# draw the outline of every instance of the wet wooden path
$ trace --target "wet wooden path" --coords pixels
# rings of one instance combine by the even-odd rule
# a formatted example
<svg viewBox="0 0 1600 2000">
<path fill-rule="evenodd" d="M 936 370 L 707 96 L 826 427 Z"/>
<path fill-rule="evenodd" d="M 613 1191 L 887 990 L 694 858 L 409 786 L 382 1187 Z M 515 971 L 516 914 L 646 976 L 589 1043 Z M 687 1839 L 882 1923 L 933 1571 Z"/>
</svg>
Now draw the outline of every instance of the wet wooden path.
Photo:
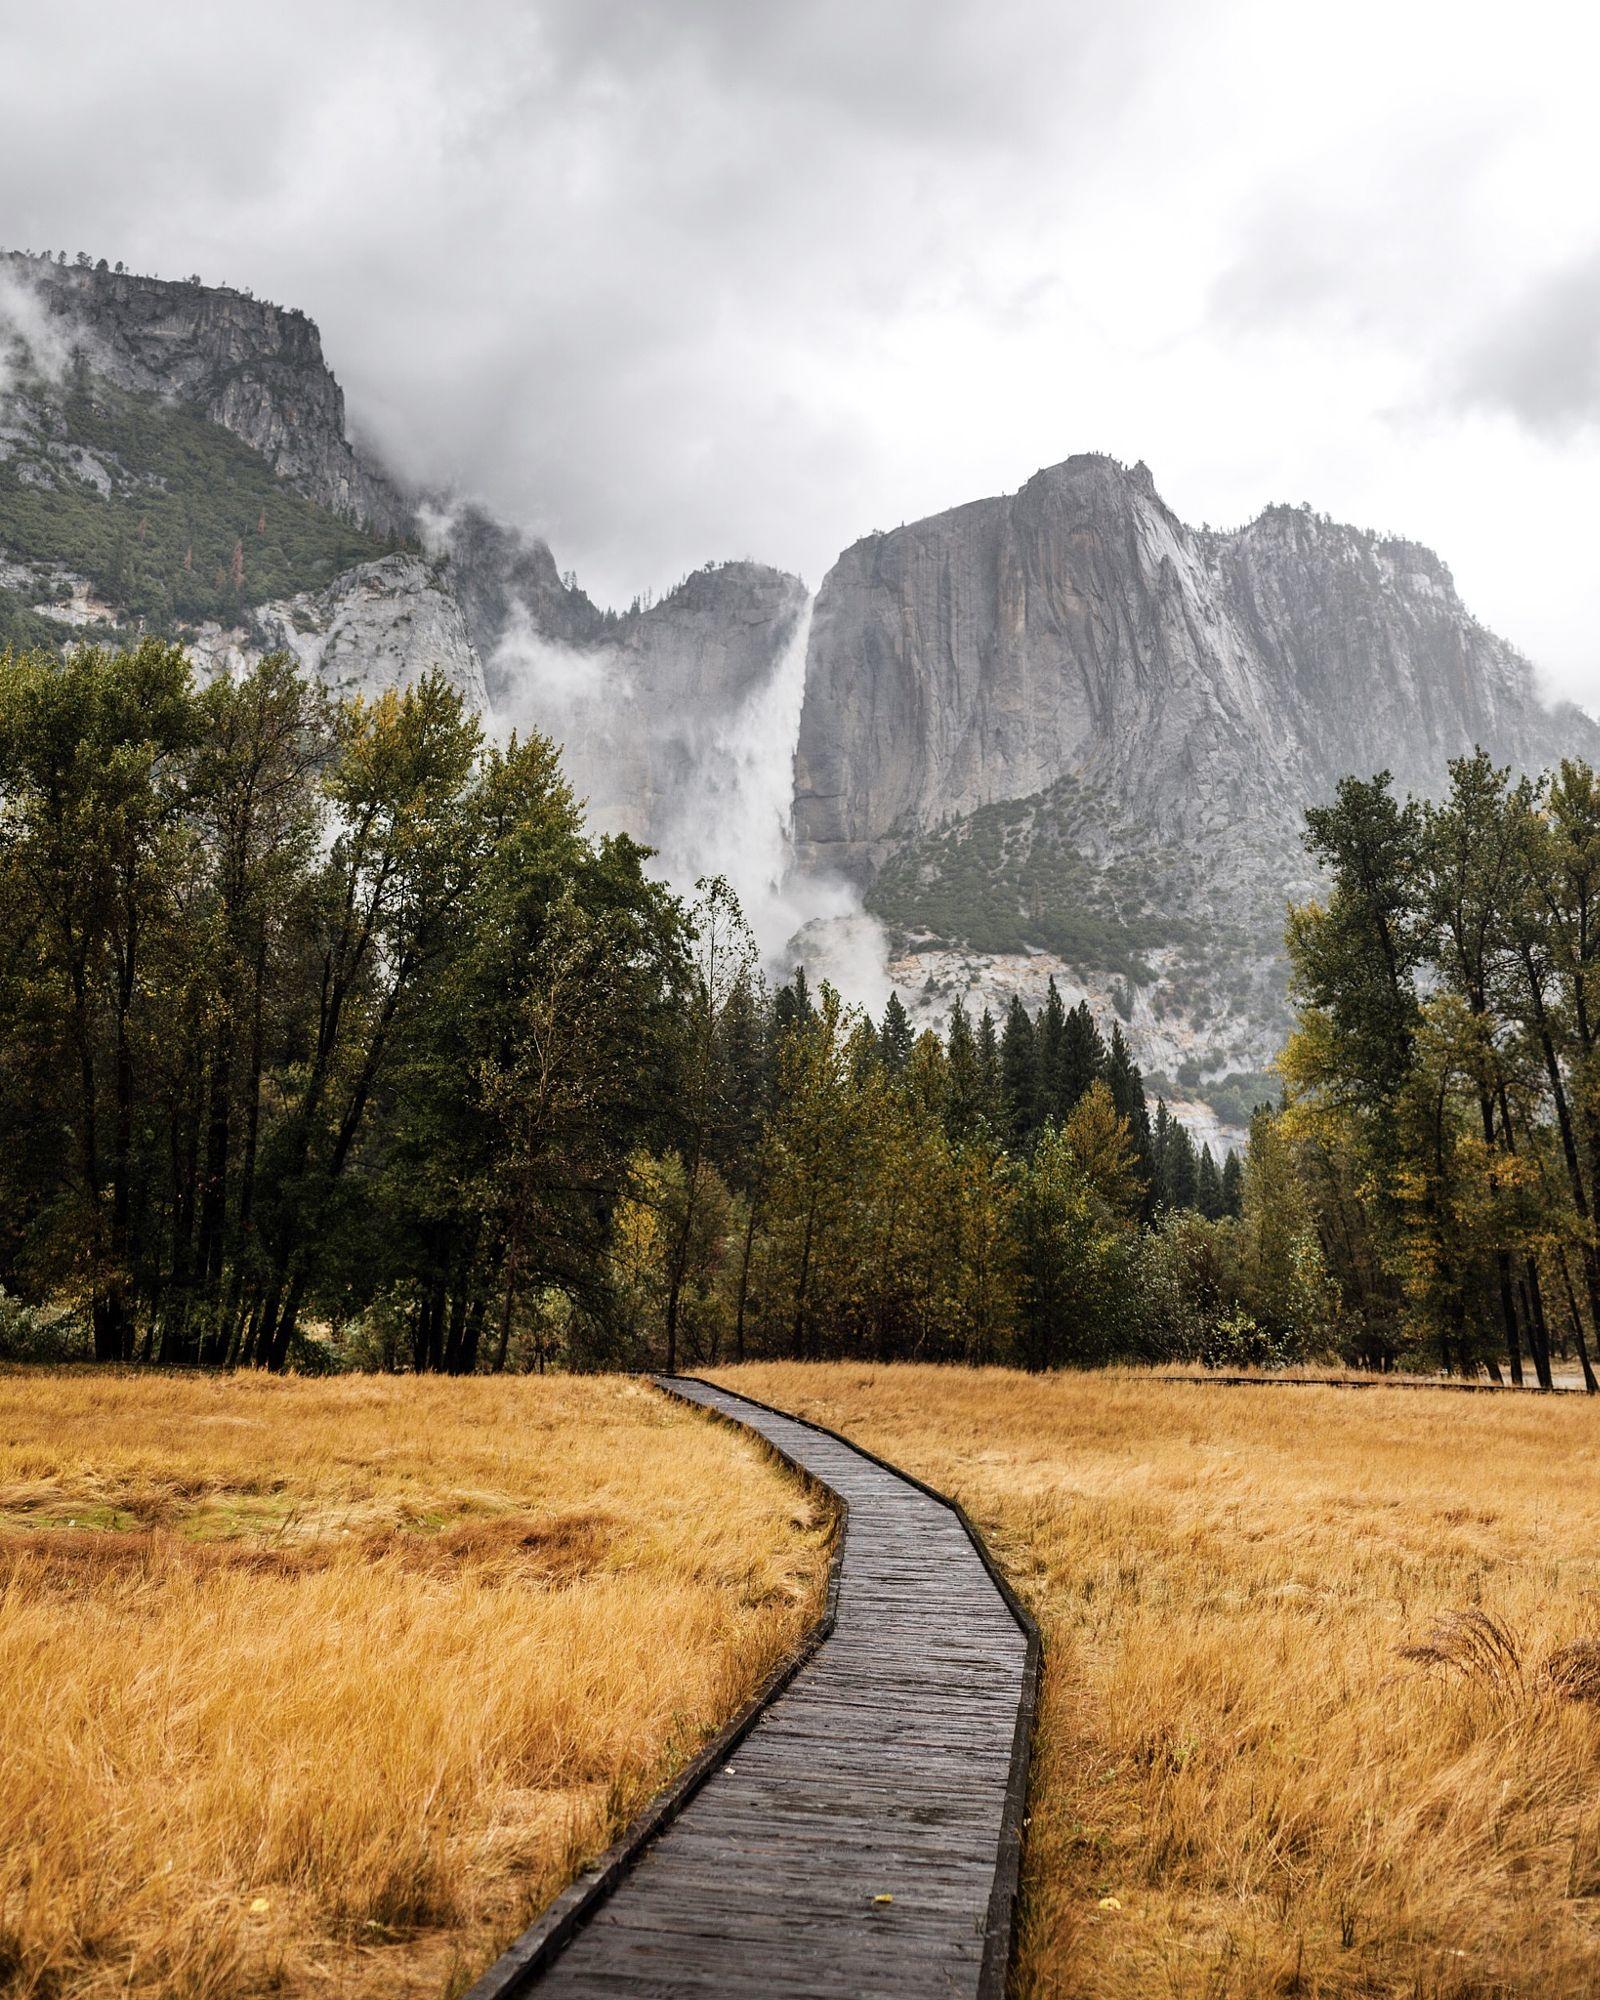
<svg viewBox="0 0 1600 2000">
<path fill-rule="evenodd" d="M 703 1996 L 794 1996 L 796 2000 L 908 2000 L 908 1996 L 1000 1996 L 1004 1987 L 1038 1653 L 956 1510 L 845 1442 L 709 1384 L 680 1379 L 664 1387 L 757 1431 L 846 1502 L 848 1514 L 833 1633 L 534 1982 L 539 1994 L 635 2000 L 703 2000 Z"/>
</svg>

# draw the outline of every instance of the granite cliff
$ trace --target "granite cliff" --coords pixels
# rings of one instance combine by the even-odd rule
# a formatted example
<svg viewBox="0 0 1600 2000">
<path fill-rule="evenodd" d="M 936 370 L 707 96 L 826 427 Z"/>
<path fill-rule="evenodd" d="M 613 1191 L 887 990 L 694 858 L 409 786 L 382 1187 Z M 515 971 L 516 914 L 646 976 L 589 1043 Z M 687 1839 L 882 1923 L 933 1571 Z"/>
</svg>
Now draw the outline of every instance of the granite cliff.
<svg viewBox="0 0 1600 2000">
<path fill-rule="evenodd" d="M 249 628 L 226 628 L 207 622 L 186 635 L 190 653 L 210 671 L 238 672 L 268 652 L 286 651 L 337 695 L 374 695 L 404 687 L 432 671 L 440 672 L 480 713 L 489 707 L 481 662 L 471 642 L 461 607 L 431 564 L 415 554 L 397 553 L 346 571 L 327 587 L 256 606 Z"/>
<path fill-rule="evenodd" d="M 1298 835 L 1305 805 L 1328 795 L 1342 773 L 1391 769 L 1403 788 L 1437 788 L 1447 759 L 1481 743 L 1502 761 L 1535 771 L 1561 755 L 1600 751 L 1600 730 L 1576 708 L 1547 709 L 1526 661 L 1467 614 L 1445 566 L 1431 552 L 1280 506 L 1233 535 L 1193 532 L 1161 501 L 1147 467 L 1084 455 L 1037 473 L 1016 494 L 977 502 L 853 545 L 824 580 L 816 602 L 795 768 L 795 847 L 804 866 L 852 878 L 892 933 L 896 977 L 936 1011 L 958 990 L 988 1000 L 1041 997 L 1047 979 L 1120 1008 L 1153 1064 L 1198 1078 L 1262 1068 L 1286 1024 L 1279 940 L 1284 899 L 1311 887 Z"/>
<path fill-rule="evenodd" d="M 818 592 L 796 766 L 796 837 L 802 858 L 869 880 L 901 842 L 984 806 L 1034 795 L 1065 777 L 1100 789 L 1156 834 L 1205 840 L 1297 813 L 1346 771 L 1391 768 L 1404 785 L 1436 784 L 1445 758 L 1479 742 L 1514 763 L 1533 766 L 1593 730 L 1584 716 L 1544 708 L 1527 662 L 1469 617 L 1437 556 L 1290 508 L 1274 508 L 1236 535 L 1195 534 L 1162 503 L 1147 468 L 1084 455 L 1036 474 L 1016 495 L 979 502 L 856 544 L 842 555 Z"/>
<path fill-rule="evenodd" d="M 380 690 L 435 666 L 489 717 L 552 730 L 567 744 L 569 772 L 599 823 L 649 841 L 686 836 L 695 794 L 725 785 L 742 709 L 788 646 L 805 599 L 797 580 L 755 563 L 708 565 L 658 602 L 620 614 L 598 608 L 558 566 L 548 545 L 470 501 L 410 493 L 348 435 L 344 398 L 311 319 L 232 289 L 11 254 L 0 256 L 0 607 L 0 638 L 124 637 L 137 630 L 171 631 L 213 670 L 234 670 L 280 646 L 339 691 Z M 25 307 L 4 352 L 6 290 Z"/>
</svg>

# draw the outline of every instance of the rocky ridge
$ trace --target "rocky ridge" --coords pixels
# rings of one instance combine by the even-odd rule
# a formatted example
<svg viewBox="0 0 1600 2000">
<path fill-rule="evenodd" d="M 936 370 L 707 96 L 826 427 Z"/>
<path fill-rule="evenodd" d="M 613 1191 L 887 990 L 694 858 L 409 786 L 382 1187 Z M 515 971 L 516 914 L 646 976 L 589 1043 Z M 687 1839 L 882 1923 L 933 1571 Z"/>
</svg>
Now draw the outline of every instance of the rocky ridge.
<svg viewBox="0 0 1600 2000">
<path fill-rule="evenodd" d="M 12 252 L 0 254 L 6 272 L 38 297 L 67 347 L 93 371 L 123 388 L 181 399 L 258 451 L 279 475 L 326 509 L 382 534 L 410 532 L 416 503 L 348 437 L 343 392 L 324 359 L 318 326 L 301 311 L 276 306 L 230 288 L 155 279 L 88 264 L 65 264 Z"/>
<path fill-rule="evenodd" d="M 1279 506 L 1232 534 L 1192 531 L 1163 503 L 1147 468 L 1085 454 L 1039 472 L 1016 493 L 971 503 L 844 550 L 811 607 L 798 579 L 751 562 L 707 566 L 654 605 L 609 613 L 560 572 L 549 546 L 471 504 L 409 494 L 348 437 L 343 399 L 311 320 L 234 291 L 11 255 L 0 272 L 37 300 L 71 370 L 186 407 L 248 446 L 326 524 L 282 523 L 320 549 L 320 571 L 297 588 L 258 581 L 236 621 L 194 613 L 180 632 L 211 667 L 233 669 L 280 645 L 341 690 L 395 686 L 436 665 L 497 723 L 552 731 L 597 824 L 663 845 L 678 876 L 720 865 L 719 842 L 768 841 L 787 801 L 785 737 L 800 709 L 792 776 L 794 859 L 803 878 L 853 883 L 888 934 L 889 974 L 922 1019 L 941 1019 L 951 1000 L 1040 1002 L 1048 979 L 1122 1017 L 1146 1060 L 1184 1085 L 1264 1068 L 1283 1030 L 1282 902 L 1313 886 L 1299 840 L 1303 810 L 1349 770 L 1392 769 L 1403 788 L 1435 787 L 1447 758 L 1480 743 L 1521 769 L 1600 750 L 1600 730 L 1576 709 L 1545 709 L 1526 661 L 1467 614 L 1445 565 L 1428 550 Z M 27 407 L 13 389 L 0 440 L 23 521 L 31 483 L 137 510 L 164 482 L 75 434 L 60 408 Z M 92 585 L 62 550 L 0 546 L 0 598 L 49 629 L 92 634 L 126 625 L 104 549 Z M 325 524 L 359 527 L 350 552 Z"/>
<path fill-rule="evenodd" d="M 269 652 L 286 651 L 337 695 L 378 695 L 410 684 L 437 670 L 480 713 L 489 707 L 481 661 L 471 642 L 462 609 L 431 563 L 416 554 L 395 554 L 347 571 L 326 588 L 258 606 L 247 629 L 204 623 L 187 636 L 189 649 L 208 671 L 238 673 Z"/>
</svg>

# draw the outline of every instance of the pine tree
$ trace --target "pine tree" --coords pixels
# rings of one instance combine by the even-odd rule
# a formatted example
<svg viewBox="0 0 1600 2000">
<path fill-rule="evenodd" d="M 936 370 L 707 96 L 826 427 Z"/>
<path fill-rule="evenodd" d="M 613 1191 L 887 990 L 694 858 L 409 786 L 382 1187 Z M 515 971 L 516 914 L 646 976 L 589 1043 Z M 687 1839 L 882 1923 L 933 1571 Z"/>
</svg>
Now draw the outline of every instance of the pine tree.
<svg viewBox="0 0 1600 2000">
<path fill-rule="evenodd" d="M 878 1039 L 879 1054 L 890 1075 L 900 1075 L 905 1069 L 915 1037 L 909 1018 L 897 994 L 891 991 L 884 1013 Z"/>
<path fill-rule="evenodd" d="M 813 1017 L 814 1010 L 810 998 L 804 965 L 796 967 L 792 981 L 780 987 L 774 999 L 773 1012 L 773 1038 L 775 1046 L 783 1040 L 790 1031 L 806 1026 Z"/>
<path fill-rule="evenodd" d="M 1067 1016 L 1063 1032 L 1057 1075 L 1053 1083 L 1054 1107 L 1057 1117 L 1064 1117 L 1105 1069 L 1106 1053 L 1103 1041 L 1087 1002 L 1081 1001 Z"/>
<path fill-rule="evenodd" d="M 1009 1006 L 1000 1047 L 1001 1085 L 1006 1128 L 1013 1146 L 1025 1148 L 1038 1128 L 1038 1066 L 1034 1023 L 1019 998 L 1014 996 Z"/>
<path fill-rule="evenodd" d="M 992 1012 L 986 1007 L 980 1019 L 977 1035 L 977 1050 L 980 1111 L 993 1132 L 999 1136 L 1003 1126 L 1003 1092 L 999 1038 Z"/>
<path fill-rule="evenodd" d="M 1061 1119 L 1071 1107 L 1059 1103 L 1059 1086 L 1067 1016 L 1056 984 L 1052 975 L 1049 980 L 1046 1001 L 1038 1019 L 1035 1036 L 1037 1056 L 1038 1091 L 1038 1110 L 1041 1121 L 1047 1118 Z"/>
<path fill-rule="evenodd" d="M 1181 1121 L 1172 1120 L 1157 1179 L 1162 1205 L 1173 1210 L 1186 1210 L 1196 1207 L 1198 1168 L 1193 1142 L 1187 1128 Z"/>
<path fill-rule="evenodd" d="M 1242 1207 L 1243 1175 L 1242 1163 L 1237 1151 L 1230 1149 L 1222 1169 L 1220 1180 L 1221 1214 L 1236 1217 L 1240 1215 Z"/>
<path fill-rule="evenodd" d="M 1153 1199 L 1152 1136 L 1141 1071 L 1123 1037 L 1120 1021 L 1113 1021 L 1111 1042 L 1105 1060 L 1104 1077 L 1117 1110 L 1127 1121 L 1132 1135 L 1138 1169 Z"/>
<path fill-rule="evenodd" d="M 726 1178 L 740 1187 L 753 1168 L 763 1119 L 769 1100 L 769 1077 L 764 1052 L 764 997 L 757 974 L 739 978 L 729 995 L 719 1026 L 722 1061 L 727 1075 L 730 1111 L 729 1127 L 721 1145 L 717 1163 Z"/>
<path fill-rule="evenodd" d="M 1168 1165 L 1168 1153 L 1174 1128 L 1176 1122 L 1168 1111 L 1164 1099 L 1159 1098 L 1152 1126 L 1152 1170 L 1157 1188 L 1163 1190 L 1162 1199 L 1165 1203 L 1165 1181 Z"/>
<path fill-rule="evenodd" d="M 982 1116 L 982 1083 L 978 1048 L 969 1016 L 958 998 L 951 1008 L 946 1044 L 947 1088 L 945 1116 L 946 1131 L 952 1140 L 959 1140 L 974 1130 Z"/>
<path fill-rule="evenodd" d="M 1216 1219 L 1225 1212 L 1221 1178 L 1208 1143 L 1201 1150 L 1196 1171 L 1196 1190 L 1195 1205 L 1202 1216 L 1208 1219 Z"/>
</svg>

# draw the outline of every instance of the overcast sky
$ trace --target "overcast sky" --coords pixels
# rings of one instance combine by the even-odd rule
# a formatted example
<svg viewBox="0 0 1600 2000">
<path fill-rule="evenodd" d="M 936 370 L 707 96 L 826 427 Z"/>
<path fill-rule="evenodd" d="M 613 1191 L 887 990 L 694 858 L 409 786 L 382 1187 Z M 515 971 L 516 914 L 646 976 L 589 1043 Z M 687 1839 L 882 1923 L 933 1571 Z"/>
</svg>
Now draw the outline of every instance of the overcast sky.
<svg viewBox="0 0 1600 2000">
<path fill-rule="evenodd" d="M 752 555 L 819 577 L 839 548 L 864 532 L 1021 483 L 1035 468 L 1085 448 L 1148 461 L 1166 498 L 1189 520 L 1233 525 L 1281 498 L 1431 542 L 1452 565 L 1470 606 L 1530 653 L 1560 689 L 1600 707 L 1600 126 L 1593 105 L 1600 39 L 1590 7 L 1351 0 L 1319 9 L 1265 0 L 568 0 L 213 1 L 0 0 L 0 240 L 236 283 L 313 314 L 355 417 L 413 477 L 456 481 L 539 533 L 602 601 L 668 585 L 708 557 Z"/>
</svg>

